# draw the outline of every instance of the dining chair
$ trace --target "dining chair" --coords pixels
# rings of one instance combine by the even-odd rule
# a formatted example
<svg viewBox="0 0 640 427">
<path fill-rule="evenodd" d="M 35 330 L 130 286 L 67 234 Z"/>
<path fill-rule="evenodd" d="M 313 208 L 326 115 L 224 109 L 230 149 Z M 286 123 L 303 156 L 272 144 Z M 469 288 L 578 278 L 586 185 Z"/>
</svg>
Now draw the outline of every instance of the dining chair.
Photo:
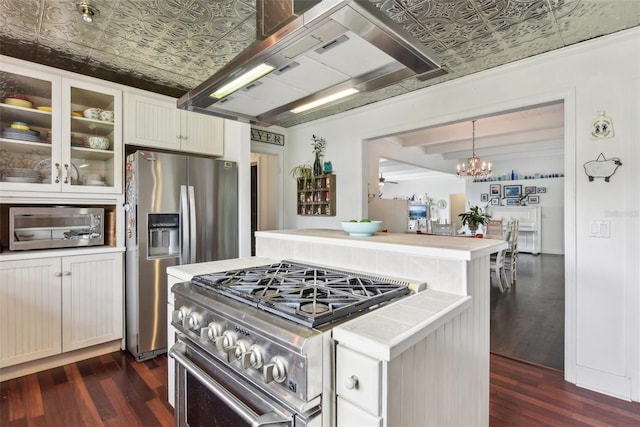
<svg viewBox="0 0 640 427">
<path fill-rule="evenodd" d="M 508 247 L 505 253 L 504 263 L 507 271 L 508 269 L 511 280 L 511 284 L 515 286 L 517 275 L 518 245 L 519 227 L 519 222 L 516 218 L 508 222 L 507 227 L 507 237 Z"/>
<path fill-rule="evenodd" d="M 455 230 L 454 229 L 453 224 L 432 224 L 432 230 L 433 234 L 440 235 L 449 235 L 453 236 L 455 234 Z"/>
<path fill-rule="evenodd" d="M 498 220 L 489 220 L 486 227 L 485 237 L 489 238 L 500 239 L 504 239 L 504 229 L 503 218 Z"/>
<path fill-rule="evenodd" d="M 506 275 L 504 262 L 506 249 L 504 249 L 490 255 L 490 271 L 491 277 L 495 276 L 500 292 L 504 292 L 509 286 L 509 283 Z"/>
</svg>

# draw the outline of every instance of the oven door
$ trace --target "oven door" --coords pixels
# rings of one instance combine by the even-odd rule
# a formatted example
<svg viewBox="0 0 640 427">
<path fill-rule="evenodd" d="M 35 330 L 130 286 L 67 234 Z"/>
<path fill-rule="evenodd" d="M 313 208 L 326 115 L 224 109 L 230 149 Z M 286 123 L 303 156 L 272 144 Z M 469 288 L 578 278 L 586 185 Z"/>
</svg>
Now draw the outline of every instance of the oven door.
<svg viewBox="0 0 640 427">
<path fill-rule="evenodd" d="M 169 354 L 175 360 L 176 374 L 176 393 L 175 406 L 176 426 L 202 427 L 215 425 L 232 427 L 249 426 L 285 426 L 289 427 L 310 426 L 308 422 L 310 418 L 320 418 L 313 414 L 295 414 L 247 381 L 243 380 L 194 344 L 182 334 L 178 334 L 176 344 L 170 349 Z"/>
</svg>

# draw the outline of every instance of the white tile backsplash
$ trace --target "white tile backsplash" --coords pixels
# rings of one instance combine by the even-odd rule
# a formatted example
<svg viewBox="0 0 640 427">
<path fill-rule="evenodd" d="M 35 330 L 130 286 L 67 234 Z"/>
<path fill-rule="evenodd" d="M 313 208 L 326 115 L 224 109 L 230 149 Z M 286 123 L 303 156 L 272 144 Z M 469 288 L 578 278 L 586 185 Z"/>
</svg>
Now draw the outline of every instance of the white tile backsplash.
<svg viewBox="0 0 640 427">
<path fill-rule="evenodd" d="M 256 255 L 277 259 L 289 259 L 352 270 L 427 283 L 427 288 L 463 295 L 467 294 L 466 261 L 441 259 L 437 258 L 396 251 L 386 251 L 315 242 L 311 242 L 298 239 L 290 240 L 281 238 L 278 234 L 274 234 L 272 239 L 271 236 L 257 237 L 256 242 L 257 247 Z"/>
</svg>

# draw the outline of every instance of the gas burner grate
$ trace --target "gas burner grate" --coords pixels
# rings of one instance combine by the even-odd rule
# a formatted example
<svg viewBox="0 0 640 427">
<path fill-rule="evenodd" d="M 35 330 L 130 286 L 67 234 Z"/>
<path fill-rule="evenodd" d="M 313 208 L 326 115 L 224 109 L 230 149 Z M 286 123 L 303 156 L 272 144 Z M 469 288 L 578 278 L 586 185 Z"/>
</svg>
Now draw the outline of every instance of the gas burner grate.
<svg viewBox="0 0 640 427">
<path fill-rule="evenodd" d="M 307 326 L 314 327 L 344 318 L 409 293 L 408 283 L 305 264 L 288 261 L 284 261 L 279 263 L 204 275 L 195 277 L 192 282 L 218 293 Z"/>
</svg>

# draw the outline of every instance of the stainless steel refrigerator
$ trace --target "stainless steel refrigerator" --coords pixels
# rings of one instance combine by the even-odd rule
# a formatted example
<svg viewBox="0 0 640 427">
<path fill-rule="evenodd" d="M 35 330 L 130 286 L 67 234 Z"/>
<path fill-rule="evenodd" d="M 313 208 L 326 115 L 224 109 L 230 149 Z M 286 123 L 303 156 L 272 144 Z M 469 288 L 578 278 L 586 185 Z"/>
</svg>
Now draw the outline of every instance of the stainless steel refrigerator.
<svg viewBox="0 0 640 427">
<path fill-rule="evenodd" d="M 166 268 L 170 266 L 238 257 L 238 176 L 237 165 L 233 162 L 191 156 L 143 151 L 137 151 L 127 156 L 126 173 L 126 315 L 126 336 L 127 348 L 138 361 L 145 360 L 167 351 L 167 279 Z"/>
</svg>

